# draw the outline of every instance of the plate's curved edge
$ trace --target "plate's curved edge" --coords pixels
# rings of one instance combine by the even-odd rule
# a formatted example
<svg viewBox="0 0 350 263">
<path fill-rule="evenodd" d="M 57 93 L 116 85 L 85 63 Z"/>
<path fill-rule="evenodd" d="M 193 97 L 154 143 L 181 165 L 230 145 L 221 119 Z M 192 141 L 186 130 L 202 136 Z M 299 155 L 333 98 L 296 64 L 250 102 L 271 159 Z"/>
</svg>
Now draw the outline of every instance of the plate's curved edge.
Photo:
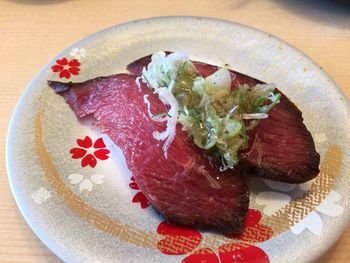
<svg viewBox="0 0 350 263">
<path fill-rule="evenodd" d="M 15 107 L 10 120 L 7 132 L 6 147 L 6 161 L 7 173 L 10 186 L 12 192 L 17 205 L 23 217 L 32 230 L 36 235 L 53 253 L 66 262 L 72 257 L 70 256 L 57 246 L 55 244 L 33 221 L 29 213 L 21 201 L 21 194 L 16 191 L 14 185 L 15 183 L 11 177 L 12 169 L 10 158 L 12 150 L 11 141 L 13 136 L 11 131 L 13 130 L 16 121 L 16 117 L 22 106 L 26 97 L 35 87 L 34 83 L 37 82 L 47 69 L 52 64 L 65 52 L 75 46 L 80 45 L 93 39 L 100 35 L 107 34 L 113 30 L 122 28 L 134 24 L 152 21 L 155 22 L 172 19 L 174 20 L 181 19 L 186 19 L 191 20 L 195 19 L 199 20 L 203 19 L 204 20 L 223 23 L 229 25 L 238 25 L 242 27 L 248 28 L 256 33 L 263 34 L 289 47 L 304 57 L 324 74 L 330 82 L 331 85 L 335 87 L 334 91 L 336 91 L 338 95 L 345 98 L 347 113 L 350 114 L 350 103 L 345 94 L 327 72 L 322 69 L 313 59 L 294 46 L 275 36 L 259 29 L 250 26 L 235 22 L 212 17 L 190 16 L 159 16 L 157 17 L 153 17 L 127 21 L 123 23 L 112 26 L 89 35 L 77 41 L 60 51 L 55 57 L 45 64 L 28 84 L 20 97 L 18 102 Z M 337 233 L 332 236 L 332 241 L 318 249 L 319 253 L 308 253 L 309 260 L 312 261 L 316 260 L 322 256 L 325 252 L 331 248 L 334 244 L 342 235 L 350 222 L 350 214 L 344 216 L 348 224 L 337 228 Z"/>
<path fill-rule="evenodd" d="M 49 64 L 57 59 L 53 59 L 44 66 L 39 71 L 35 76 L 28 84 L 24 91 L 21 95 L 15 107 L 11 118 L 9 122 L 9 126 L 7 131 L 6 148 L 6 165 L 7 175 L 11 191 L 15 200 L 17 206 L 21 214 L 30 228 L 45 246 L 47 246 L 54 254 L 65 262 L 68 262 L 70 257 L 55 244 L 33 221 L 22 200 L 22 195 L 16 191 L 15 187 L 15 183 L 11 176 L 13 168 L 10 160 L 11 152 L 13 151 L 11 143 L 12 139 L 14 133 L 10 132 L 14 130 L 14 126 L 16 121 L 16 116 L 21 109 L 27 94 L 31 92 L 34 87 L 33 83 L 35 83 L 41 76 L 46 69 Z"/>
</svg>

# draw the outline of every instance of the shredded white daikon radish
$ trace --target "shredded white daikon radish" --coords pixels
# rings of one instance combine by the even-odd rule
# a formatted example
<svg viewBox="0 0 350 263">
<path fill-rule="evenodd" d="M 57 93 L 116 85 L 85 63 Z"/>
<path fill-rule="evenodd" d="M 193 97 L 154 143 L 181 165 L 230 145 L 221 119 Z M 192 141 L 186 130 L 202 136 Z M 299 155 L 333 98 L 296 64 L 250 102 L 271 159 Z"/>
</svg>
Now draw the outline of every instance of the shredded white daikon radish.
<svg viewBox="0 0 350 263">
<path fill-rule="evenodd" d="M 164 105 L 170 107 L 166 116 L 154 121 L 162 122 L 166 122 L 166 130 L 161 132 L 157 131 L 153 131 L 153 137 L 158 140 L 165 140 L 162 148 L 167 159 L 168 150 L 176 134 L 176 125 L 178 117 L 179 106 L 177 101 L 172 92 L 179 67 L 186 62 L 192 64 L 187 55 L 180 52 L 173 53 L 167 56 L 164 52 L 159 52 L 152 55 L 151 63 L 148 65 L 147 69 L 143 68 L 141 80 L 148 85 L 149 88 L 153 89 L 154 93 L 158 94 L 159 98 Z M 144 96 L 144 102 L 147 104 L 149 116 L 153 116 L 150 110 L 150 103 L 148 100 L 148 96 Z M 140 87 L 139 81 L 137 79 L 136 84 Z"/>
</svg>

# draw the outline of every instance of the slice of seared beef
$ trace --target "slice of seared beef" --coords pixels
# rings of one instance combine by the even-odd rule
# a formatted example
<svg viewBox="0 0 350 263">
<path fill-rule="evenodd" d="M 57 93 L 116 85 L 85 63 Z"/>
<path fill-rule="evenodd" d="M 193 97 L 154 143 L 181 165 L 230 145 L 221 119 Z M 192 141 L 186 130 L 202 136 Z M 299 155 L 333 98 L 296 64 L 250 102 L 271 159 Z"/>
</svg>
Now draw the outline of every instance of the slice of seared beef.
<svg viewBox="0 0 350 263">
<path fill-rule="evenodd" d="M 162 149 L 162 142 L 155 140 L 152 134 L 156 130 L 163 131 L 166 124 L 153 121 L 149 116 L 143 97 L 148 94 L 152 113 L 161 113 L 165 111 L 164 106 L 155 94 L 144 86 L 141 92 L 134 82 L 136 77 L 125 74 L 119 74 L 106 77 L 101 77 L 81 83 L 64 83 L 49 81 L 49 85 L 58 93 L 63 96 L 65 100 L 80 119 L 89 115 L 94 117 L 101 132 L 107 134 L 122 150 L 125 156 L 127 164 L 140 188 L 154 208 L 166 218 L 171 221 L 178 224 L 235 233 L 242 232 L 244 219 L 249 203 L 249 192 L 239 171 L 221 172 L 210 164 L 208 160 L 187 135 L 178 124 L 176 131 L 176 136 L 169 149 L 167 160 Z"/>
<path fill-rule="evenodd" d="M 313 139 L 310 133 L 304 124 L 301 112 L 282 92 L 278 91 L 282 94 L 280 102 L 268 113 L 269 117 L 260 121 L 258 125 L 255 129 L 248 132 L 249 140 L 249 145 L 246 149 L 242 150 L 239 156 L 240 161 L 237 169 L 245 169 L 257 176 L 279 181 L 290 183 L 302 183 L 311 179 L 317 176 L 319 172 L 320 155 L 316 152 Z M 262 84 L 263 82 L 235 71 L 231 70 L 232 83 L 231 87 L 234 89 L 239 85 L 246 84 L 253 86 L 257 84 Z M 140 76 L 142 73 L 142 69 L 148 65 L 151 60 L 151 56 L 146 56 L 129 64 L 127 68 L 133 75 Z M 199 62 L 194 62 L 198 74 L 204 77 L 208 76 L 216 71 L 219 67 Z"/>
</svg>

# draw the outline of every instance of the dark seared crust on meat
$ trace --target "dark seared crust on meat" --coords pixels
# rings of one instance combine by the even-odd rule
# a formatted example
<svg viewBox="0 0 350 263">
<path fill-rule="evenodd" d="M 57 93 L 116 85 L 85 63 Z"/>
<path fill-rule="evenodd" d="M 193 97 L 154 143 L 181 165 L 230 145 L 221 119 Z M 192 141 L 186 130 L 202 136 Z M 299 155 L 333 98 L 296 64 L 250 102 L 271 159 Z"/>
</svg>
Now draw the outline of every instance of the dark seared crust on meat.
<svg viewBox="0 0 350 263">
<path fill-rule="evenodd" d="M 252 165 L 248 162 L 242 159 L 241 167 L 247 169 L 248 173 L 254 175 L 258 177 L 269 179 L 274 181 L 287 182 L 285 183 L 298 184 L 303 183 L 310 180 L 314 178 L 319 174 L 314 172 L 320 169 L 316 166 L 312 167 L 312 165 L 304 167 L 300 167 L 297 169 L 293 170 L 292 169 L 290 173 L 286 174 L 285 171 L 281 171 L 273 167 L 259 167 Z M 314 158 L 315 162 L 313 163 L 317 163 L 319 159 L 319 155 Z"/>
<path fill-rule="evenodd" d="M 311 134 L 307 129 L 303 122 L 302 113 L 281 91 L 281 102 L 274 107 L 269 113 L 269 118 L 260 122 L 256 129 L 247 133 L 251 140 L 249 147 L 240 153 L 241 164 L 253 174 L 257 176 L 277 181 L 289 183 L 303 183 L 316 177 L 319 173 L 320 155 L 316 152 L 314 142 Z M 265 150 L 266 151 L 260 151 L 259 147 Z M 271 137 L 266 139 L 269 135 Z"/>
<path fill-rule="evenodd" d="M 48 84 L 53 90 L 54 90 L 56 94 L 60 94 L 65 92 L 69 90 L 71 87 L 73 83 L 71 82 L 66 83 L 55 81 L 50 81 L 49 79 Z"/>
<path fill-rule="evenodd" d="M 199 218 L 191 222 L 184 221 L 183 218 L 170 214 L 165 214 L 159 211 L 156 206 L 151 203 L 152 208 L 166 220 L 175 224 L 188 227 L 194 227 L 201 230 L 207 230 L 221 233 L 232 234 L 241 234 L 245 228 L 243 227 L 248 207 L 249 207 L 250 195 L 248 188 L 245 188 L 246 193 L 241 195 L 240 201 L 242 209 L 237 210 L 234 215 L 230 221 L 215 220 L 211 220 L 211 222 L 207 222 L 200 219 Z"/>
<path fill-rule="evenodd" d="M 246 207 L 246 209 L 241 209 L 237 211 L 230 221 L 225 222 L 220 220 L 208 222 L 204 222 L 201 220 L 197 220 L 190 223 L 184 222 L 182 218 L 177 217 L 173 215 L 165 215 L 158 211 L 156 207 L 151 204 L 153 209 L 158 213 L 163 216 L 165 220 L 180 225 L 189 227 L 193 227 L 197 228 L 201 230 L 208 230 L 221 233 L 230 234 L 241 234 L 244 229 L 243 227 L 246 215 L 249 205 L 250 198 L 249 197 L 249 191 L 250 190 L 246 189 L 246 194 L 242 195 L 240 200 L 242 207 Z"/>
<path fill-rule="evenodd" d="M 67 82 L 53 81 L 49 80 L 47 81 L 48 85 L 49 86 L 53 89 L 56 94 L 62 94 L 69 91 L 71 89 L 78 88 L 82 86 L 83 85 L 92 84 L 101 80 L 115 76 L 117 75 L 112 75 L 110 76 L 101 76 L 81 82 Z"/>
</svg>

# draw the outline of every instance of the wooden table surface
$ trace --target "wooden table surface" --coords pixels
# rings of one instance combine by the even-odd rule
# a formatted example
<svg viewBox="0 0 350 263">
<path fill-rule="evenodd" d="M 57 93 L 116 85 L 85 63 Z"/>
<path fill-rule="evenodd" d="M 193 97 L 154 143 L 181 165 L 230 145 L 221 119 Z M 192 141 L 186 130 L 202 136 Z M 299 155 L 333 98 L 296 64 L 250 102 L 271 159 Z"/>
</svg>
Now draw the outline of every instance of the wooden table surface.
<svg viewBox="0 0 350 263">
<path fill-rule="evenodd" d="M 262 30 L 283 39 L 310 56 L 331 75 L 345 93 L 350 99 L 350 6 L 345 6 L 329 0 L 211 0 L 175 0 L 171 1 L 161 0 L 145 1 L 130 0 L 126 1 L 110 0 L 0 0 L 0 102 L 1 106 L 0 131 L 1 154 L 0 163 L 0 262 L 61 262 L 58 258 L 37 239 L 22 217 L 13 199 L 8 182 L 5 161 L 5 142 L 8 124 L 17 101 L 26 86 L 39 69 L 61 50 L 74 42 L 99 30 L 130 20 L 158 16 L 181 15 L 208 16 L 242 23 Z M 350 227 L 342 237 L 318 262 L 323 263 L 350 262 Z"/>
</svg>

